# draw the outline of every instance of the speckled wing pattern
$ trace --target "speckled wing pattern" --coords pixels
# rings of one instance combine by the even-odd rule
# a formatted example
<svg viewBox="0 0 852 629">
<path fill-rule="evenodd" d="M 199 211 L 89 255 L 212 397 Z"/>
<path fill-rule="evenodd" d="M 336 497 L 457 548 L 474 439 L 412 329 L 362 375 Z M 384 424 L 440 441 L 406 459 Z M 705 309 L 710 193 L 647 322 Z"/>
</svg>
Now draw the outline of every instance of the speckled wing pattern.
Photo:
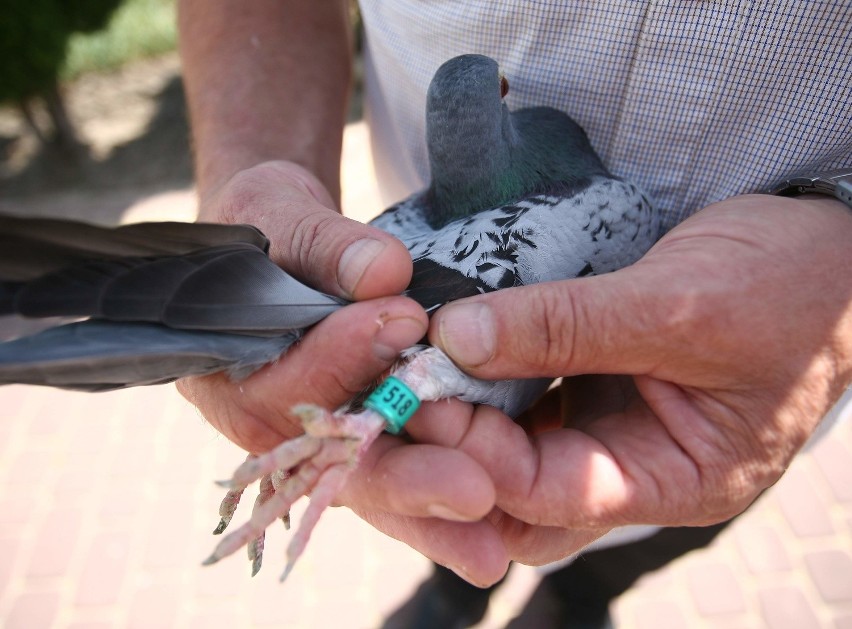
<svg viewBox="0 0 852 629">
<path fill-rule="evenodd" d="M 610 272 L 634 262 L 642 256 L 658 237 L 659 219 L 648 201 L 635 185 L 616 178 L 596 177 L 574 188 L 569 195 L 532 195 L 511 204 L 483 211 L 473 216 L 454 221 L 437 230 L 432 229 L 423 217 L 424 201 L 422 194 L 417 194 L 390 208 L 370 223 L 396 236 L 407 245 L 414 263 L 414 277 L 406 293 L 430 311 L 452 300 L 499 289 Z"/>
</svg>

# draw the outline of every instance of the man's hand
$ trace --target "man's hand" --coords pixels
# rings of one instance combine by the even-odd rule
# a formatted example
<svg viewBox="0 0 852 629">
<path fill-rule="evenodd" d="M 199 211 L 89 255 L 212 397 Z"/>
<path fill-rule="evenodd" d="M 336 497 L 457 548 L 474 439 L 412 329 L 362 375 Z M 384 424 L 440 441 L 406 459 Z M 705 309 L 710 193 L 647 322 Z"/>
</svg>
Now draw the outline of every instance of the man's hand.
<svg viewBox="0 0 852 629">
<path fill-rule="evenodd" d="M 399 240 L 381 230 L 340 215 L 330 194 L 318 179 L 303 167 L 285 160 L 262 163 L 237 173 L 222 185 L 207 192 L 200 199 L 199 221 L 252 224 L 262 230 L 271 241 L 270 258 L 288 272 L 317 289 L 330 294 L 354 300 L 362 300 L 398 294 L 404 290 L 411 279 L 412 265 L 409 253 Z"/>
<path fill-rule="evenodd" d="M 232 382 L 223 374 L 187 379 L 178 384 L 180 390 L 218 430 L 249 451 L 261 453 L 302 432 L 297 423 L 291 427 L 291 408 L 298 403 L 313 403 L 334 409 L 360 391 L 391 365 L 400 351 L 417 342 L 425 334 L 427 322 L 423 309 L 410 300 L 400 297 L 368 302 L 338 311 L 313 329 L 278 362 L 240 382 Z M 319 181 L 306 170 L 289 162 L 268 162 L 239 173 L 201 200 L 201 218 L 215 222 L 246 223 L 259 227 L 271 240 L 271 258 L 296 277 L 331 294 L 361 300 L 402 293 L 411 276 L 411 257 L 401 242 L 382 231 L 343 217 L 333 209 L 333 201 Z"/>
<path fill-rule="evenodd" d="M 343 218 L 335 210 L 339 196 L 339 161 L 351 66 L 349 2 L 307 0 L 252 3 L 179 0 L 179 20 L 182 63 L 192 125 L 201 220 L 252 223 L 271 237 L 271 257 L 288 271 L 320 290 L 360 301 L 398 294 L 406 287 L 412 271 L 411 260 L 403 245 L 383 232 Z M 423 338 L 427 324 L 424 311 L 412 301 L 397 297 L 356 303 L 317 325 L 285 358 L 237 384 L 222 376 L 182 380 L 177 386 L 221 432 L 250 452 L 264 452 L 302 432 L 289 411 L 296 403 L 312 403 L 334 409 L 386 369 L 402 349 Z M 401 446 L 401 440 L 382 435 L 366 457 L 374 476 L 358 475 L 347 503 L 385 530 L 447 564 L 471 548 L 484 560 L 489 577 L 503 573 L 506 563 L 502 542 L 487 523 L 479 521 L 493 506 L 494 487 L 481 467 L 464 454 L 431 446 Z M 465 487 L 446 499 L 444 489 L 454 479 L 432 465 L 436 455 L 465 477 Z M 424 517 L 431 514 L 478 521 L 471 524 Z M 395 491 L 404 478 L 411 478 L 402 492 Z"/>
<path fill-rule="evenodd" d="M 316 177 L 292 162 L 276 161 L 245 169 L 201 197 L 200 220 L 257 225 L 271 240 L 271 258 L 289 272 L 328 293 L 362 301 L 338 311 L 316 325 L 281 360 L 236 383 L 222 373 L 177 381 L 178 389 L 220 433 L 249 452 L 264 453 L 303 432 L 292 408 L 309 402 L 333 410 L 365 389 L 396 361 L 400 352 L 422 340 L 428 329 L 427 315 L 417 303 L 405 297 L 383 297 L 402 293 L 412 274 L 411 256 L 401 242 L 381 230 L 344 218 L 335 210 L 332 198 Z M 381 530 L 449 565 L 466 550 L 474 549 L 484 560 L 489 577 L 496 580 L 505 570 L 507 561 L 501 540 L 482 518 L 493 507 L 494 489 L 490 479 L 478 464 L 462 453 L 426 445 L 403 445 L 401 439 L 381 435 L 365 458 L 365 468 L 350 485 L 345 503 Z M 446 500 L 443 494 L 457 472 L 465 478 L 465 485 Z M 435 456 L 440 463 L 450 462 L 450 475 L 435 467 Z M 450 521 L 446 518 L 475 521 L 468 523 Z"/>
<path fill-rule="evenodd" d="M 235 384 L 222 375 L 179 381 L 178 387 L 222 433 L 250 452 L 264 452 L 302 432 L 290 412 L 295 403 L 311 403 L 334 409 L 362 389 L 390 365 L 400 351 L 421 339 L 428 325 L 424 311 L 414 302 L 401 297 L 363 301 L 401 293 L 413 272 L 410 256 L 401 242 L 378 230 L 343 218 L 335 210 L 339 196 L 339 161 L 351 66 L 349 2 L 301 0 L 253 3 L 180 0 L 178 7 L 182 64 L 192 125 L 201 220 L 255 224 L 271 238 L 271 258 L 289 272 L 322 291 L 360 301 L 322 321 L 280 361 Z M 467 456 L 441 447 L 411 445 L 401 448 L 401 440 L 382 435 L 366 457 L 371 476 L 362 473 L 352 485 L 348 503 L 380 528 L 447 564 L 470 549 L 483 558 L 489 578 L 503 573 L 507 562 L 501 541 L 487 522 L 478 521 L 493 507 L 494 488 L 484 470 Z M 436 456 L 465 478 L 465 486 L 445 499 L 445 489 L 454 479 L 433 465 Z M 469 524 L 425 517 L 429 514 L 477 521 Z"/>
<path fill-rule="evenodd" d="M 409 253 L 400 242 L 381 231 L 344 218 L 337 211 L 339 196 L 339 161 L 351 68 L 349 3 L 300 0 L 284 3 L 209 3 L 196 0 L 180 0 L 178 7 L 182 63 L 193 132 L 201 221 L 254 224 L 271 239 L 271 258 L 296 277 L 329 294 L 360 300 L 399 294 L 408 284 L 412 271 Z M 178 386 L 214 424 L 249 451 L 264 451 L 299 432 L 287 419 L 291 405 L 302 401 L 335 407 L 388 366 L 397 350 L 417 340 L 425 321 L 421 308 L 406 300 L 398 299 L 345 310 L 319 327 L 279 363 L 236 385 L 220 377 L 185 380 Z"/>
<path fill-rule="evenodd" d="M 333 410 L 369 386 L 398 358 L 400 352 L 421 340 L 429 327 L 426 314 L 416 302 L 403 297 L 381 297 L 401 293 L 411 276 L 411 258 L 403 244 L 383 231 L 346 219 L 333 210 L 331 198 L 316 178 L 299 166 L 286 162 L 270 162 L 239 173 L 220 188 L 202 197 L 202 220 L 253 223 L 271 237 L 271 257 L 289 272 L 329 293 L 364 300 L 336 312 L 310 330 L 281 360 L 236 383 L 223 374 L 180 380 L 177 387 L 218 431 L 249 452 L 263 453 L 303 432 L 291 409 L 298 404 L 313 403 Z M 400 439 L 381 435 L 365 458 L 366 464 L 349 488 L 344 502 L 381 530 L 400 539 L 446 564 L 455 564 L 456 557 L 473 548 L 484 561 L 489 578 L 497 579 L 505 570 L 507 561 L 502 542 L 483 517 L 494 505 L 494 490 L 491 480 L 478 464 L 462 453 L 426 445 L 404 445 Z M 466 483 L 446 499 L 445 487 L 455 482 L 454 474 L 460 474 Z M 448 474 L 436 466 L 436 455 L 441 464 L 449 462 Z M 448 520 L 473 520 L 467 524 Z"/>
<path fill-rule="evenodd" d="M 724 520 L 740 512 L 775 481 L 852 378 L 852 259 L 847 255 L 852 234 L 852 211 L 829 198 L 787 199 L 747 195 L 710 206 L 671 231 L 637 264 L 609 275 L 512 289 L 457 302 L 439 311 L 432 321 L 430 338 L 469 372 L 485 378 L 567 376 L 563 389 L 564 429 L 557 400 L 548 396 L 525 417 L 529 433 L 496 410 L 459 403 L 427 405 L 407 426 L 415 440 L 458 451 L 434 462 L 455 479 L 444 488 L 449 502 L 466 480 L 453 470 L 464 453 L 493 479 L 497 504 L 486 520 L 505 545 L 506 557 L 536 565 L 564 557 L 613 527 L 629 524 L 703 525 Z M 449 563 L 480 584 L 494 581 L 497 545 L 481 556 L 472 548 Z M 404 482 L 417 487 L 418 480 L 408 477 Z M 428 541 L 419 548 L 430 555 Z"/>
</svg>

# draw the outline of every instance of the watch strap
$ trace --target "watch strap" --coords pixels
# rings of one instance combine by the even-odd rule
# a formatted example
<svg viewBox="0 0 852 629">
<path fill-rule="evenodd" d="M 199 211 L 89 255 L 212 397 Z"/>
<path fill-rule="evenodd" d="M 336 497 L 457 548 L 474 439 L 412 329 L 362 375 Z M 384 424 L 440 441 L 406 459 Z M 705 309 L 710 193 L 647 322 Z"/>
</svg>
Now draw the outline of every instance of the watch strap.
<svg viewBox="0 0 852 629">
<path fill-rule="evenodd" d="M 824 194 L 834 196 L 852 209 L 852 168 L 834 170 L 812 175 L 791 177 L 776 185 L 770 192 L 777 195 L 786 196 L 798 196 L 803 194 L 812 193 Z"/>
</svg>

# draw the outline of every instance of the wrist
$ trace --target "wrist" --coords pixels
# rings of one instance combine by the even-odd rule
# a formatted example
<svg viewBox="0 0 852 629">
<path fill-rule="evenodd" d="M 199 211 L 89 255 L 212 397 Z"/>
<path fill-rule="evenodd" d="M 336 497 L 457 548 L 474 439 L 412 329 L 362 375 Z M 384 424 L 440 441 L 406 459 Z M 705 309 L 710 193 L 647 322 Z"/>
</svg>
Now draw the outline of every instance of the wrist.
<svg viewBox="0 0 852 629">
<path fill-rule="evenodd" d="M 333 210 L 337 208 L 334 198 L 315 175 L 299 164 L 285 160 L 268 160 L 238 171 L 231 176 L 215 183 L 208 180 L 208 187 L 198 186 L 199 220 L 213 222 L 260 224 L 269 217 L 265 216 L 270 209 L 270 203 L 280 206 L 289 205 L 294 198 L 303 200 L 297 205 L 305 206 L 305 198 Z"/>
<path fill-rule="evenodd" d="M 841 168 L 788 178 L 780 182 L 772 188 L 771 193 L 778 195 L 795 197 L 805 194 L 818 193 L 837 198 L 852 210 L 852 168 Z"/>
<path fill-rule="evenodd" d="M 852 385 L 852 292 L 851 265 L 848 254 L 848 244 L 852 239 L 852 208 L 839 199 L 820 193 L 807 193 L 791 199 L 801 204 L 802 208 L 808 211 L 819 232 L 815 239 L 816 246 L 823 250 L 829 261 L 817 275 L 827 279 L 823 282 L 825 293 L 833 294 L 838 310 L 834 326 L 827 326 L 827 353 L 830 357 L 830 368 L 827 372 L 833 381 L 833 394 L 836 399 L 844 390 Z"/>
<path fill-rule="evenodd" d="M 339 138 L 329 138 L 317 144 L 316 150 L 294 153 L 290 151 L 277 150 L 273 147 L 258 147 L 257 142 L 237 137 L 223 137 L 208 145 L 205 151 L 196 151 L 196 187 L 202 209 L 206 200 L 214 198 L 224 187 L 247 173 L 262 173 L 272 180 L 284 177 L 295 180 L 307 188 L 323 204 L 333 208 L 340 208 L 340 160 L 342 137 L 342 128 Z"/>
<path fill-rule="evenodd" d="M 841 224 L 845 222 L 842 215 L 846 215 L 849 220 L 849 226 L 852 230 L 852 209 L 841 200 L 823 193 L 815 193 L 809 192 L 793 197 L 788 197 L 792 200 L 803 204 L 803 207 L 811 208 L 814 210 L 824 212 L 831 212 L 837 215 L 837 219 Z"/>
<path fill-rule="evenodd" d="M 315 174 L 335 200 L 339 199 L 339 163 L 351 75 L 351 52 L 347 2 L 296 0 L 285 3 L 259 3 L 246 7 L 241 3 L 208 3 L 197 0 L 181 0 L 179 7 L 180 46 L 185 86 L 192 128 L 198 186 L 203 198 L 239 173 L 269 161 L 290 160 Z"/>
</svg>

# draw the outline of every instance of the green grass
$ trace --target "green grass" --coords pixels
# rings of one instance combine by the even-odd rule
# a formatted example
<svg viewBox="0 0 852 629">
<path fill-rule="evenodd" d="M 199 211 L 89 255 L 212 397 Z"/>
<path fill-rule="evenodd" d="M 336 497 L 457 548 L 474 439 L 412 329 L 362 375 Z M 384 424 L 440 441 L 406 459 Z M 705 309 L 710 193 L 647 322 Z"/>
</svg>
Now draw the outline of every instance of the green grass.
<svg viewBox="0 0 852 629">
<path fill-rule="evenodd" d="M 62 79 L 71 79 L 89 71 L 103 71 L 117 68 L 129 61 L 160 54 L 176 49 L 176 24 L 174 0 L 126 0 L 116 12 L 105 30 L 90 34 L 76 34 L 70 39 L 68 54 L 62 73 Z"/>
</svg>

